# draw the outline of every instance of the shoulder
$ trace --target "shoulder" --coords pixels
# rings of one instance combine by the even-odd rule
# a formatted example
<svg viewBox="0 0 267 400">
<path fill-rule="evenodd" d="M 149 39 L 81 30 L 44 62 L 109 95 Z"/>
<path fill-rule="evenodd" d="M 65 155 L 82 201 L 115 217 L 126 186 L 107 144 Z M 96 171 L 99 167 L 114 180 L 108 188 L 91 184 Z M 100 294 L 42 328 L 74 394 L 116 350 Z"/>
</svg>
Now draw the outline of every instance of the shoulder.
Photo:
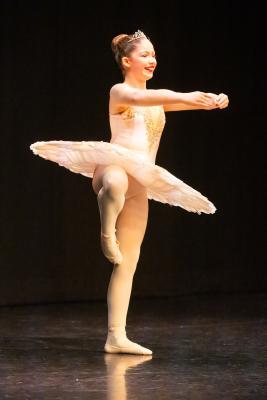
<svg viewBox="0 0 267 400">
<path fill-rule="evenodd" d="M 130 98 L 134 96 L 138 90 L 137 88 L 132 87 L 127 84 L 123 82 L 124 83 L 118 83 L 113 85 L 110 90 L 110 95 L 114 97 L 126 98 Z"/>
<path fill-rule="evenodd" d="M 110 91 L 110 95 L 114 95 L 115 93 L 115 95 L 120 92 L 124 90 L 125 90 L 125 84 L 123 83 L 116 83 L 118 84 L 114 84 L 111 88 Z"/>
<path fill-rule="evenodd" d="M 125 84 L 123 83 L 117 83 L 112 86 L 110 90 L 110 95 L 109 110 L 110 114 L 118 114 L 126 110 L 128 106 L 124 104 L 124 100 L 127 89 Z"/>
</svg>

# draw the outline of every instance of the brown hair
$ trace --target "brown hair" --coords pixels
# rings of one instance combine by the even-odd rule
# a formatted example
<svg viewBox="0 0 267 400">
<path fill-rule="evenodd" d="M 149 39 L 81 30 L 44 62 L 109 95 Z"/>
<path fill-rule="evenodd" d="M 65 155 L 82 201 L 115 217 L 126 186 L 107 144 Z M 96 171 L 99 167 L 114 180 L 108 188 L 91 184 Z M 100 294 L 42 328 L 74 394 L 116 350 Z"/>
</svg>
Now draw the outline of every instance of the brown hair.
<svg viewBox="0 0 267 400">
<path fill-rule="evenodd" d="M 119 34 L 113 38 L 111 44 L 111 48 L 115 56 L 115 59 L 117 63 L 123 74 L 124 76 L 125 72 L 125 71 L 122 64 L 122 58 L 124 57 L 128 57 L 135 48 L 138 43 L 144 38 L 142 37 L 130 41 L 133 37 L 133 35 L 123 34 Z M 148 37 L 146 39 L 150 40 Z"/>
</svg>

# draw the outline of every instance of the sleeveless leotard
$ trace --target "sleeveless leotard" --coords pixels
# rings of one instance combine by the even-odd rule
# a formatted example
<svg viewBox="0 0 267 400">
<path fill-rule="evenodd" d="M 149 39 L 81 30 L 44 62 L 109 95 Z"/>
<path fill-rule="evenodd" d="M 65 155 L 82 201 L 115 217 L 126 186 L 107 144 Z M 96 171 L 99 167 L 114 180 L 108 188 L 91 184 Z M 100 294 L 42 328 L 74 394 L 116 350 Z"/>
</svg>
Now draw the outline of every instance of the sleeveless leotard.
<svg viewBox="0 0 267 400">
<path fill-rule="evenodd" d="M 157 151 L 159 146 L 160 140 L 165 124 L 165 114 L 162 106 L 153 106 L 149 107 L 131 106 L 120 114 L 110 114 L 111 139 L 110 142 L 120 144 L 126 147 L 144 154 L 151 162 L 155 162 Z"/>
</svg>

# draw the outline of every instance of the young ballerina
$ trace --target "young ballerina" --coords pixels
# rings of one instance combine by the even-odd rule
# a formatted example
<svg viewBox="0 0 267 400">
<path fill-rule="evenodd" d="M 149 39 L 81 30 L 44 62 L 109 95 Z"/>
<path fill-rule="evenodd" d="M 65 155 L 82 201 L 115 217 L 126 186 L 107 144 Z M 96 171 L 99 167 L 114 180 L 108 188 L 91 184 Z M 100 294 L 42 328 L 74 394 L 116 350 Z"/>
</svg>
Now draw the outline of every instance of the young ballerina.
<svg viewBox="0 0 267 400">
<path fill-rule="evenodd" d="M 218 95 L 199 91 L 182 93 L 166 89 L 146 89 L 146 82 L 152 78 L 157 64 L 155 50 L 151 41 L 140 29 L 132 35 L 120 34 L 112 39 L 112 49 L 123 76 L 123 82 L 114 85 L 110 90 L 109 117 L 111 132 L 110 142 L 98 141 L 57 141 L 35 142 L 30 147 L 33 152 L 72 171 L 92 178 L 92 187 L 97 197 L 101 226 L 101 248 L 106 258 L 114 264 L 107 293 L 108 316 L 108 332 L 104 349 L 106 353 L 152 354 L 152 351 L 128 339 L 126 332 L 126 321 L 133 281 L 147 224 L 148 214 L 148 200 L 152 199 L 166 204 L 178 206 L 190 212 L 212 214 L 216 211 L 215 206 L 203 195 L 155 163 L 161 136 L 165 123 L 165 111 L 191 110 L 200 109 L 205 110 L 222 109 L 228 106 L 228 96 L 222 93 Z"/>
</svg>

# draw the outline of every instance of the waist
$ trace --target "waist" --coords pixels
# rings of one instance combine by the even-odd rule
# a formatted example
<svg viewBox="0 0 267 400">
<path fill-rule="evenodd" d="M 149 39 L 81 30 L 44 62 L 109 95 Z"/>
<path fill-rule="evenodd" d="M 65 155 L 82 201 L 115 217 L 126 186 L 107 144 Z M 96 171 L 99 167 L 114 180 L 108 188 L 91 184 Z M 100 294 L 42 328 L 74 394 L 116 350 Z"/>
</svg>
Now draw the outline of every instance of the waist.
<svg viewBox="0 0 267 400">
<path fill-rule="evenodd" d="M 117 137 L 111 137 L 110 142 L 111 143 L 119 144 L 127 148 L 138 151 L 146 153 L 148 152 L 148 147 L 146 142 L 144 141 L 141 142 L 140 140 L 129 140 L 129 137 L 125 137 L 121 135 Z"/>
<path fill-rule="evenodd" d="M 119 145 L 133 151 L 134 153 L 138 154 L 138 156 L 142 158 L 146 161 L 153 162 L 154 164 L 155 160 L 155 156 L 148 150 L 147 145 L 146 147 L 131 143 L 128 142 L 130 141 L 124 141 L 118 138 L 117 140 L 113 138 L 111 138 L 110 143 L 118 144 Z"/>
</svg>

